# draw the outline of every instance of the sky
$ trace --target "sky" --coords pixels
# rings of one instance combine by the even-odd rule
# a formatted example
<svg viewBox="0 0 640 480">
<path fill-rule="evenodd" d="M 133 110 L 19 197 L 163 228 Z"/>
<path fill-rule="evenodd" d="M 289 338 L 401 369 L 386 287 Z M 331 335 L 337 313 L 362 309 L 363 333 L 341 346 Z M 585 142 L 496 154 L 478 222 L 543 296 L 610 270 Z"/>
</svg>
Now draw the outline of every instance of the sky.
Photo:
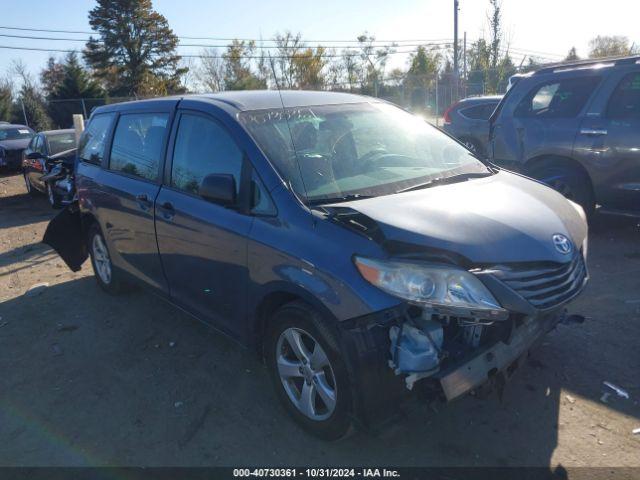
<svg viewBox="0 0 640 480">
<path fill-rule="evenodd" d="M 175 33 L 180 36 L 270 38 L 277 32 L 300 32 L 307 40 L 353 40 L 365 30 L 381 40 L 451 40 L 453 36 L 453 0 L 323 0 L 314 2 L 298 0 L 153 0 L 154 8 L 166 17 Z M 638 22 L 640 15 L 640 0 L 502 0 L 503 24 L 507 40 L 517 64 L 525 53 L 536 54 L 548 61 L 561 59 L 573 45 L 580 55 L 587 55 L 589 40 L 597 35 L 623 35 L 640 45 Z M 88 12 L 95 4 L 95 0 L 32 0 L 16 4 L 15 0 L 0 0 L 0 5 L 7 4 L 0 16 L 0 27 L 24 27 L 46 29 L 89 31 Z M 461 38 L 466 30 L 469 43 L 488 33 L 487 22 L 488 0 L 460 0 L 459 33 Z M 35 77 L 51 53 L 22 51 L 0 48 L 0 76 L 8 72 L 13 60 L 22 60 Z M 0 36 L 0 46 L 20 46 L 66 49 L 83 47 L 82 42 L 19 39 Z M 88 35 L 26 32 L 0 29 L 2 35 L 58 36 L 84 38 Z M 394 55 L 388 68 L 401 67 L 407 62 L 407 55 Z M 185 54 L 199 54 L 200 47 L 180 47 L 179 52 Z M 214 45 L 225 42 L 207 41 Z"/>
</svg>

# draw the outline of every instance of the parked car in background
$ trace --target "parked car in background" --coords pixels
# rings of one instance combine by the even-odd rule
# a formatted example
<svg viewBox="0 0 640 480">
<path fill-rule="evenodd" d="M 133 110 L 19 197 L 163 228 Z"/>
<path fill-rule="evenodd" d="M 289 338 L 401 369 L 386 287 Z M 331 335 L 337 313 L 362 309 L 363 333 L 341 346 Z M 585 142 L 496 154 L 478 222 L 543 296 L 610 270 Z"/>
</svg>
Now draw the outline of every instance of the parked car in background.
<svg viewBox="0 0 640 480">
<path fill-rule="evenodd" d="M 19 169 L 21 165 L 23 151 L 28 145 L 35 133 L 32 129 L 24 125 L 12 124 L 2 122 L 0 125 L 0 167 L 13 170 Z"/>
<path fill-rule="evenodd" d="M 444 119 L 443 130 L 458 139 L 473 152 L 480 156 L 486 156 L 488 151 L 489 131 L 489 119 L 503 96 L 480 96 L 466 98 L 451 105 L 444 113 Z"/>
<path fill-rule="evenodd" d="M 507 93 L 491 118 L 491 158 L 494 163 L 522 172 L 551 186 L 582 206 L 589 215 L 599 203 L 602 212 L 632 215 L 640 215 L 640 56 L 607 60 L 603 59 L 552 66 L 521 76 Z"/>
<path fill-rule="evenodd" d="M 33 194 L 39 192 L 46 194 L 50 204 L 54 207 L 58 207 L 70 201 L 73 197 L 74 192 L 72 178 L 76 152 L 76 138 L 74 129 L 42 131 L 33 137 L 23 154 L 22 168 L 25 182 L 28 193 Z"/>
<path fill-rule="evenodd" d="M 355 421 L 367 427 L 394 413 L 410 391 L 420 390 L 434 398 L 455 399 L 494 378 L 503 380 L 512 374 L 543 335 L 565 318 L 566 305 L 585 287 L 587 227 L 582 209 L 543 184 L 490 166 L 426 121 L 379 99 L 341 93 L 290 91 L 247 91 L 138 101 L 96 108 L 79 143 L 76 177 L 79 202 L 62 211 L 48 226 L 44 239 L 76 271 L 90 254 L 97 282 L 108 293 L 118 293 L 132 280 L 144 284 L 164 298 L 261 353 L 267 364 L 278 396 L 289 413 L 302 427 L 323 438 L 334 439 L 347 433 Z"/>
</svg>

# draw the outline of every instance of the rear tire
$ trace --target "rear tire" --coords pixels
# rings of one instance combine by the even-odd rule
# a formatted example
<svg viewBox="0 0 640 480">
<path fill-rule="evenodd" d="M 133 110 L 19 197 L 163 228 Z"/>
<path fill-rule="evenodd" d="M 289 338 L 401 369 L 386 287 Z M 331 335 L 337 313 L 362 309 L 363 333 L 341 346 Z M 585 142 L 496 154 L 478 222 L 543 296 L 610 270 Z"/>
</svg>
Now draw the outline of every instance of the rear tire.
<svg viewBox="0 0 640 480">
<path fill-rule="evenodd" d="M 47 198 L 52 208 L 57 209 L 61 208 L 61 203 L 60 199 L 53 189 L 53 188 L 50 182 L 46 182 L 46 188 Z"/>
<path fill-rule="evenodd" d="M 569 199 L 581 205 L 585 212 L 588 218 L 592 217 L 595 211 L 595 198 L 592 187 L 590 178 L 586 172 L 568 162 L 561 159 L 545 159 L 533 165 L 528 172 L 529 176 L 538 180 L 559 192 Z"/>
<path fill-rule="evenodd" d="M 265 336 L 265 356 L 276 392 L 285 409 L 304 430 L 324 440 L 336 440 L 349 434 L 352 429 L 352 408 L 351 387 L 349 378 L 336 336 L 328 327 L 320 314 L 303 302 L 295 301 L 278 309 L 271 319 Z"/>
<path fill-rule="evenodd" d="M 25 185 L 27 190 L 27 194 L 31 196 L 35 196 L 37 194 L 37 190 L 33 187 L 29 178 L 27 174 L 23 174 L 24 182 L 25 180 Z"/>
<path fill-rule="evenodd" d="M 106 242 L 97 223 L 95 223 L 89 228 L 88 243 L 88 249 L 90 253 L 92 266 L 94 271 L 95 277 L 100 287 L 108 293 L 114 295 L 119 293 L 122 289 L 122 283 L 119 272 L 113 266 Z"/>
</svg>

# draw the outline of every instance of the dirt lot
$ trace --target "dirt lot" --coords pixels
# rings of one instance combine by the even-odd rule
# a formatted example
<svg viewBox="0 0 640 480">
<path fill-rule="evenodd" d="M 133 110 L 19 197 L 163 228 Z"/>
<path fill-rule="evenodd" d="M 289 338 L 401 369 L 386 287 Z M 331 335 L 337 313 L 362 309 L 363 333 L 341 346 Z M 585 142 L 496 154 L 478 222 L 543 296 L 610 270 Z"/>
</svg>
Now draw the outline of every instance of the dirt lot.
<svg viewBox="0 0 640 480">
<path fill-rule="evenodd" d="M 561 326 L 549 335 L 530 361 L 507 387 L 501 402 L 494 397 L 482 400 L 469 397 L 446 406 L 420 408 L 378 436 L 359 433 L 338 443 L 323 443 L 299 431 L 278 404 L 262 365 L 253 354 L 142 290 L 115 298 L 99 290 L 88 262 L 80 273 L 72 274 L 52 251 L 40 243 L 47 222 L 54 214 L 43 197 L 29 198 L 19 175 L 0 177 L 0 465 L 143 465 L 147 466 L 272 465 L 504 466 L 640 466 L 640 436 L 631 433 L 640 423 L 640 230 L 636 222 L 599 218 L 590 238 L 591 285 L 570 310 L 587 315 L 587 321 L 581 326 Z M 600 401 L 605 379 L 627 389 L 630 400 L 610 396 L 607 404 Z M 29 292 L 31 286 L 45 282 L 49 285 Z"/>
</svg>

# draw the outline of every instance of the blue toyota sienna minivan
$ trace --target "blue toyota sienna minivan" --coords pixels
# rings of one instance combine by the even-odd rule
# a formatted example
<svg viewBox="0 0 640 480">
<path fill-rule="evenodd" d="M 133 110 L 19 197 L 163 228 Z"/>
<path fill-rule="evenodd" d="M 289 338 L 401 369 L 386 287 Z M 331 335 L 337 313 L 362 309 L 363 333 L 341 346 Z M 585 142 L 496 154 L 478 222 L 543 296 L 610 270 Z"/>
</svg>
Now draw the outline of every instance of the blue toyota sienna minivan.
<svg viewBox="0 0 640 480">
<path fill-rule="evenodd" d="M 277 394 L 292 417 L 307 430 L 327 440 L 344 436 L 354 425 L 370 426 L 391 415 L 398 404 L 417 390 L 449 401 L 494 380 L 508 378 L 542 336 L 567 316 L 565 305 L 581 292 L 586 283 L 587 227 L 582 209 L 545 185 L 485 163 L 457 142 L 419 118 L 381 100 L 341 93 L 256 91 L 175 97 L 110 105 L 95 110 L 80 141 L 76 177 L 78 200 L 50 223 L 44 238 L 75 271 L 90 255 L 98 285 L 113 295 L 135 281 L 246 345 L 258 349 L 269 367 Z"/>
</svg>

